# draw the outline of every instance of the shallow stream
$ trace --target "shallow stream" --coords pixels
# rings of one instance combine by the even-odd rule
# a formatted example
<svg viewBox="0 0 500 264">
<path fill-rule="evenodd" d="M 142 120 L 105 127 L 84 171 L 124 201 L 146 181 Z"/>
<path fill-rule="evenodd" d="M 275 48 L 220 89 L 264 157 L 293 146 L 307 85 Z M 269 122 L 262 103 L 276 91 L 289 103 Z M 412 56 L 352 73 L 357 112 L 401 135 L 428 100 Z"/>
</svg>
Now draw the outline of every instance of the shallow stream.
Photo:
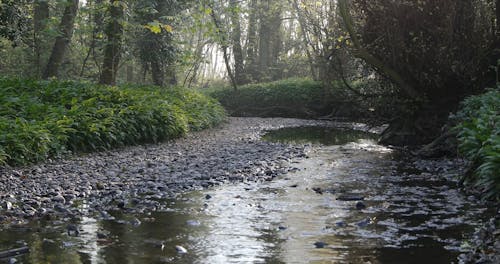
<svg viewBox="0 0 500 264">
<path fill-rule="evenodd" d="M 409 161 L 402 155 L 375 143 L 373 134 L 363 132 L 316 127 L 279 130 L 266 135 L 263 139 L 286 144 L 309 144 L 307 158 L 297 161 L 287 161 L 296 169 L 272 181 L 226 184 L 205 190 L 182 193 L 175 199 L 162 201 L 167 209 L 140 215 L 128 215 L 125 210 L 112 211 L 110 216 L 99 218 L 84 218 L 76 224 L 81 229 L 78 236 L 67 232 L 67 224 L 63 221 L 33 223 L 27 227 L 11 228 L 0 232 L 0 250 L 27 245 L 31 249 L 28 254 L 14 257 L 18 263 L 452 263 L 467 244 L 463 242 L 488 215 L 488 211 L 473 198 L 462 195 L 453 179 L 458 172 L 453 161 Z M 3 259 L 8 263 L 11 259 Z"/>
</svg>

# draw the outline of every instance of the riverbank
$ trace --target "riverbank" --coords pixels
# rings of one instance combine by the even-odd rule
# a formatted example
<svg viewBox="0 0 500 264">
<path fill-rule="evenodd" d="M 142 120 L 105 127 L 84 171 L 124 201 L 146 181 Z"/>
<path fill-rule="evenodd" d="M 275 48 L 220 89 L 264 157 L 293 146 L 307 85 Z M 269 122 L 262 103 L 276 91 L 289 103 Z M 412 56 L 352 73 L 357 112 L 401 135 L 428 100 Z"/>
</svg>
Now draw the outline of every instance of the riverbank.
<svg viewBox="0 0 500 264">
<path fill-rule="evenodd" d="M 327 125 L 333 122 L 308 120 L 286 119 L 239 118 L 230 118 L 229 122 L 219 128 L 191 133 L 184 138 L 160 144 L 129 147 L 115 150 L 84 155 L 62 160 L 57 160 L 38 165 L 15 168 L 3 168 L 0 172 L 0 222 L 8 226 L 14 224 L 19 225 L 38 218 L 58 218 L 77 219 L 83 216 L 99 214 L 103 217 L 107 216 L 106 211 L 119 208 L 125 208 L 132 213 L 160 209 L 164 206 L 158 200 L 172 197 L 180 192 L 218 185 L 230 181 L 261 181 L 270 180 L 290 169 L 289 161 L 294 158 L 305 156 L 303 147 L 263 142 L 259 140 L 262 131 L 284 127 L 310 125 Z M 82 210 L 82 203 L 86 209 Z"/>
<path fill-rule="evenodd" d="M 222 259 L 266 261 L 273 259 L 297 263 L 305 258 L 310 260 L 331 259 L 384 263 L 396 259 L 406 263 L 421 263 L 431 259 L 445 263 L 456 260 L 460 252 L 474 250 L 467 247 L 485 236 L 472 237 L 473 230 L 491 215 L 486 205 L 473 196 L 464 195 L 458 188 L 456 176 L 463 172 L 463 164 L 458 160 L 420 160 L 379 145 L 369 138 L 361 140 L 351 139 L 336 146 L 270 143 L 259 139 L 266 130 L 298 126 L 325 126 L 367 129 L 362 125 L 295 119 L 230 118 L 229 122 L 218 128 L 190 134 L 184 138 L 162 144 L 131 147 L 32 166 L 6 170 L 1 175 L 1 196 L 11 203 L 9 210 L 2 209 L 2 221 L 0 251 L 20 246 L 30 248 L 29 258 L 53 257 L 60 259 L 78 255 L 114 263 L 132 259 L 142 263 L 166 261 L 180 263 L 207 262 L 214 263 Z M 188 250 L 186 254 L 177 254 L 176 244 Z M 286 133 L 273 133 L 285 137 L 300 135 Z M 488 245 L 486 253 L 495 249 Z M 77 259 L 65 263 L 80 263 Z M 353 133 L 345 130 L 338 133 Z"/>
</svg>

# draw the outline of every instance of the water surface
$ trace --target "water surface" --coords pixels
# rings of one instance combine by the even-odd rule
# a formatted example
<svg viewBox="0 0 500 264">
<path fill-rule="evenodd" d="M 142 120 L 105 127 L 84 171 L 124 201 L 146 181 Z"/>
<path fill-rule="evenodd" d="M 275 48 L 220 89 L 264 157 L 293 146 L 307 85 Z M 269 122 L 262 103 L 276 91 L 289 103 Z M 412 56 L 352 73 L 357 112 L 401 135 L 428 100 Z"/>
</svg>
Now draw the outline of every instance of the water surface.
<svg viewBox="0 0 500 264">
<path fill-rule="evenodd" d="M 376 144 L 371 134 L 355 131 L 300 128 L 278 131 L 264 138 L 284 142 L 309 142 L 331 144 L 311 147 L 306 159 L 290 163 L 295 169 L 272 182 L 247 182 L 219 186 L 208 190 L 183 193 L 174 199 L 162 201 L 166 208 L 157 212 L 139 215 L 129 215 L 121 210 L 110 212 L 116 220 L 104 220 L 99 217 L 85 218 L 78 223 L 82 231 L 78 237 L 68 236 L 64 229 L 69 220 L 33 223 L 29 226 L 0 231 L 0 250 L 28 243 L 31 253 L 15 258 L 22 263 L 427 263 L 449 263 L 455 261 L 462 248 L 462 242 L 487 213 L 485 208 L 462 195 L 450 179 L 457 173 L 445 164 L 438 164 L 442 169 L 431 169 L 433 163 L 425 164 L 404 162 L 391 150 Z M 358 196 L 361 201 L 344 201 L 337 199 L 345 195 Z M 175 248 L 176 244 L 187 248 L 188 254 L 179 254 Z M 362 201 L 365 208 L 358 207 Z M 313 135 L 315 140 L 306 138 Z M 141 224 L 134 222 L 137 217 Z"/>
</svg>

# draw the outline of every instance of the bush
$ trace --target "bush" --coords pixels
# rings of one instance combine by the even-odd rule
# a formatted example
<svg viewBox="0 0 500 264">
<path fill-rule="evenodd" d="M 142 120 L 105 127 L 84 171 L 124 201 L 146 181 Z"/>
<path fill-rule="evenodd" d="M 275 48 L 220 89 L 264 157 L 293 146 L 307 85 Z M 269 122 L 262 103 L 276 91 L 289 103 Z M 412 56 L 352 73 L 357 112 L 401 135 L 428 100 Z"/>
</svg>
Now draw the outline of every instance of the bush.
<svg viewBox="0 0 500 264">
<path fill-rule="evenodd" d="M 242 86 L 236 91 L 229 87 L 223 88 L 214 88 L 204 89 L 205 93 L 217 99 L 228 111 L 233 116 L 287 117 L 300 118 L 315 118 L 325 116 L 355 119 L 364 119 L 374 116 L 375 108 L 379 113 L 386 104 L 380 104 L 380 99 L 376 98 L 371 98 L 367 100 L 354 94 L 340 81 L 335 81 L 325 87 L 323 83 L 307 79 L 294 78 L 267 83 L 251 84 Z M 357 90 L 361 93 L 373 93 L 373 81 L 353 81 L 350 85 L 352 89 Z"/>
<path fill-rule="evenodd" d="M 289 79 L 285 80 L 267 83 L 253 84 L 242 86 L 236 91 L 228 88 L 209 92 L 209 95 L 215 98 L 229 111 L 231 115 L 240 116 L 262 116 L 267 117 L 271 116 L 292 117 L 309 117 L 309 115 L 326 114 L 330 113 L 331 109 L 324 100 L 325 99 L 323 86 L 318 82 L 307 79 Z"/>
<path fill-rule="evenodd" d="M 463 101 L 461 110 L 458 112 L 456 117 L 460 123 L 456 128 L 458 132 L 459 148 L 460 152 L 471 162 L 471 171 L 464 176 L 464 182 L 471 184 L 477 188 L 483 193 L 485 198 L 495 199 L 500 200 L 500 92 L 497 90 L 491 90 L 481 95 L 472 96 Z"/>
<path fill-rule="evenodd" d="M 12 79 L 0 79 L 0 163 L 16 165 L 41 161 L 51 157 L 57 157 L 69 151 L 78 152 L 98 151 L 122 146 L 149 142 L 153 143 L 182 136 L 191 130 L 197 130 L 213 126 L 223 121 L 225 117 L 224 109 L 214 100 L 195 92 L 179 88 L 169 89 L 147 86 L 126 86 L 122 87 L 100 86 L 85 83 L 52 81 L 46 82 Z"/>
</svg>

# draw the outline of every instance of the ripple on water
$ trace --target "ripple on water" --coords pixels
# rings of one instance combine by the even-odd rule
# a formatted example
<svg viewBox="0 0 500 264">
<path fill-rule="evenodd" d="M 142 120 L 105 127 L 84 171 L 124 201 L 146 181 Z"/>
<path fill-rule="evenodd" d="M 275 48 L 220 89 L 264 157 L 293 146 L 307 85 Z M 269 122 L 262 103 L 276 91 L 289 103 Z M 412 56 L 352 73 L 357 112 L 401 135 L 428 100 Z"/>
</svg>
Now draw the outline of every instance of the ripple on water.
<svg viewBox="0 0 500 264">
<path fill-rule="evenodd" d="M 443 162 L 445 168 L 433 162 L 411 162 L 402 160 L 389 149 L 374 143 L 371 135 L 357 132 L 348 136 L 339 134 L 349 133 L 345 130 L 327 131 L 323 129 L 319 132 L 313 132 L 322 136 L 334 136 L 335 146 L 312 145 L 308 158 L 292 164 L 296 169 L 273 181 L 224 184 L 207 190 L 182 193 L 172 199 L 151 197 L 151 206 L 163 206 L 160 211 L 131 215 L 120 209 L 109 210 L 110 220 L 84 218 L 79 224 L 82 230 L 79 237 L 67 237 L 63 223 L 40 232 L 8 230 L 0 231 L 0 246 L 22 239 L 33 246 L 32 254 L 22 260 L 41 261 L 48 259 L 68 263 L 156 263 L 161 262 L 184 263 L 226 263 L 235 262 L 266 263 L 341 262 L 364 263 L 448 263 L 456 260 L 462 241 L 488 213 L 484 206 L 463 196 L 449 178 L 456 170 L 453 163 Z M 356 201 L 342 201 L 336 198 L 345 193 L 363 196 L 366 208 L 356 209 Z M 297 133 L 290 130 L 278 132 L 295 136 L 312 131 L 308 128 Z M 184 248 L 188 253 L 179 255 L 176 246 Z M 129 224 L 136 217 L 140 225 Z M 40 226 L 53 225 L 49 220 Z M 98 238 L 98 233 L 106 234 L 105 238 Z"/>
</svg>

